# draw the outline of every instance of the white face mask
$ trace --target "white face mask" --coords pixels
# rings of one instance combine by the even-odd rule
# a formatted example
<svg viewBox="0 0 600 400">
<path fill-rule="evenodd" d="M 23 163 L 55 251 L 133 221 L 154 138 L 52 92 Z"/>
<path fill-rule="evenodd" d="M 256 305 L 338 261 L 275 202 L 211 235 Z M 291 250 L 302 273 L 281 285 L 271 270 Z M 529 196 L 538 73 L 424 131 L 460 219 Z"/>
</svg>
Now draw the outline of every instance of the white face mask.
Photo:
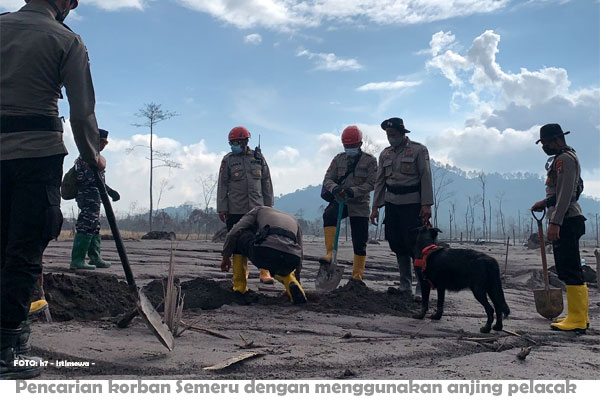
<svg viewBox="0 0 600 400">
<path fill-rule="evenodd" d="M 404 142 L 405 136 L 406 135 L 396 135 L 392 136 L 388 136 L 388 140 L 390 144 L 390 145 L 394 147 L 399 146 Z"/>
</svg>

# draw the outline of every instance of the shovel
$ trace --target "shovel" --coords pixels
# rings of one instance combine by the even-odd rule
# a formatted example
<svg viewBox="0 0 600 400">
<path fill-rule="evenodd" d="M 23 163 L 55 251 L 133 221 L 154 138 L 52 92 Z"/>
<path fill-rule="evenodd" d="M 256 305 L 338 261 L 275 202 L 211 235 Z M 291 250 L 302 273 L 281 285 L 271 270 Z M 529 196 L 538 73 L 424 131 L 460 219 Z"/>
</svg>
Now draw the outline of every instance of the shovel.
<svg viewBox="0 0 600 400">
<path fill-rule="evenodd" d="M 332 255 L 330 263 L 324 262 L 320 262 L 320 267 L 315 282 L 316 289 L 319 291 L 323 291 L 327 292 L 336 289 L 340 282 L 343 276 L 344 266 L 337 266 L 337 259 L 338 242 L 342 216 L 345 203 L 345 201 L 339 202 L 336 226 L 336 230 Z"/>
<path fill-rule="evenodd" d="M 142 316 L 147 326 L 165 347 L 171 351 L 174 347 L 174 340 L 172 334 L 167 326 L 163 322 L 161 317 L 141 290 L 137 288 L 120 233 L 117 226 L 115 216 L 104 184 L 96 168 L 92 167 L 97 188 L 99 189 L 100 194 L 105 211 L 115 242 L 116 246 L 126 277 L 129 288 L 136 300 L 136 306 L 140 316 Z"/>
<path fill-rule="evenodd" d="M 563 310 L 563 301 L 562 290 L 559 288 L 549 288 L 549 282 L 544 235 L 542 221 L 546 213 L 545 209 L 540 219 L 538 219 L 534 211 L 532 210 L 532 215 L 537 221 L 541 255 L 543 267 L 543 273 L 545 288 L 543 289 L 534 289 L 533 291 L 537 312 L 545 318 L 552 319 L 560 315 Z"/>
</svg>

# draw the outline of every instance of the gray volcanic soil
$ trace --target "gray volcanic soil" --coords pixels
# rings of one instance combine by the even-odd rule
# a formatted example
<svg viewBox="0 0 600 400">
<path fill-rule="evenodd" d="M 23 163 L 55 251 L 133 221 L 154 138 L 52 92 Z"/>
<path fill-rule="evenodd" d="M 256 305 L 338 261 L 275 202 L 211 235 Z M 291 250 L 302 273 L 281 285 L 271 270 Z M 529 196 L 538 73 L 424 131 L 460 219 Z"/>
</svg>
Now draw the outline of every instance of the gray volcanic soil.
<svg viewBox="0 0 600 400">
<path fill-rule="evenodd" d="M 134 299 L 130 294 L 113 242 L 103 241 L 104 257 L 114 263 L 110 269 L 75 273 L 68 269 L 72 241 L 52 241 L 44 256 L 44 286 L 54 320 L 50 325 L 40 315 L 34 323 L 31 341 L 34 354 L 51 360 L 90 361 L 95 365 L 76 368 L 47 368 L 42 378 L 120 378 L 279 379 L 317 378 L 388 379 L 596 379 L 600 371 L 600 333 L 598 329 L 600 297 L 595 284 L 590 284 L 590 305 L 591 327 L 586 335 L 550 331 L 547 321 L 537 314 L 531 289 L 541 287 L 539 250 L 528 250 L 520 246 L 511 246 L 504 285 L 505 295 L 512 312 L 504 327 L 520 336 L 498 331 L 484 336 L 478 330 L 486 318 L 483 308 L 468 291 L 447 294 L 445 313 L 441 321 L 415 320 L 410 317 L 420 306 L 410 299 L 388 293 L 387 288 L 397 286 L 398 275 L 394 257 L 385 242 L 369 245 L 364 287 L 350 282 L 352 251 L 351 243 L 341 242 L 339 263 L 346 265 L 345 278 L 334 292 L 323 294 L 313 291 L 319 257 L 323 250 L 322 239 L 306 237 L 302 281 L 310 302 L 301 306 L 292 306 L 283 294 L 283 285 L 259 285 L 257 269 L 251 266 L 248 296 L 235 296 L 230 289 L 231 274 L 218 269 L 220 245 L 203 241 L 174 241 L 176 273 L 185 295 L 184 321 L 217 332 L 225 338 L 189 330 L 176 339 L 176 348 L 171 353 L 162 347 L 138 317 L 127 329 L 117 329 L 115 322 L 121 314 L 134 308 Z M 126 247 L 136 280 L 156 306 L 162 298 L 163 281 L 167 273 L 171 241 L 126 241 Z M 265 354 L 218 372 L 206 371 L 202 368 L 250 351 L 256 351 Z M 455 248 L 471 247 L 496 257 L 503 271 L 505 247 L 501 244 L 463 245 L 452 243 Z M 532 346 L 531 353 L 524 362 L 515 357 L 522 347 Z M 594 265 L 593 248 L 583 248 L 582 254 L 590 265 Z M 435 305 L 435 292 L 430 303 Z"/>
</svg>

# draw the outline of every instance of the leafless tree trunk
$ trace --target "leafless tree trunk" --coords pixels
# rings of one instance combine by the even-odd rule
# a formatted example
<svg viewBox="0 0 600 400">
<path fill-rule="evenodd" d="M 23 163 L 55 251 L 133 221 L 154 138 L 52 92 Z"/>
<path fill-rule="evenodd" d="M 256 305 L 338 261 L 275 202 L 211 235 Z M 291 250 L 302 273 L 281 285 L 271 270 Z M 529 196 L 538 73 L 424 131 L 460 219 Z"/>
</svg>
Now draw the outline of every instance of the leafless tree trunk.
<svg viewBox="0 0 600 400">
<path fill-rule="evenodd" d="M 505 223 L 502 207 L 502 205 L 505 194 L 504 190 L 497 195 L 497 198 L 499 207 L 499 211 L 500 221 L 502 231 L 502 235 L 503 241 L 506 236 Z M 513 239 L 514 237 L 514 227 L 513 229 Z"/>
<path fill-rule="evenodd" d="M 200 176 L 196 179 L 201 183 L 202 194 L 204 202 L 204 207 L 205 213 L 209 214 L 210 205 L 214 196 L 218 181 L 218 177 L 212 173 L 207 176 Z"/>
<path fill-rule="evenodd" d="M 434 201 L 434 226 L 438 226 L 438 212 L 440 207 L 442 203 L 449 199 L 454 193 L 448 191 L 448 187 L 453 181 L 448 175 L 449 171 L 442 166 L 434 162 L 432 166 L 432 177 Z"/>
<path fill-rule="evenodd" d="M 483 224 L 482 225 L 483 229 L 482 234 L 485 239 L 486 235 L 487 223 L 486 215 L 485 198 L 486 188 L 487 178 L 484 172 L 483 171 L 478 174 L 478 178 L 480 182 L 480 186 L 482 191 L 482 196 L 481 200 L 483 216 L 482 219 Z"/>
<path fill-rule="evenodd" d="M 153 170 L 157 167 L 181 168 L 180 164 L 172 160 L 166 159 L 171 155 L 167 153 L 155 151 L 153 148 L 153 132 L 154 126 L 160 122 L 171 118 L 177 115 L 176 113 L 165 110 L 163 110 L 161 104 L 149 103 L 144 105 L 135 115 L 139 118 L 145 120 L 141 123 L 132 125 L 139 127 L 146 127 L 150 128 L 150 137 L 149 146 L 141 146 L 149 148 L 150 174 L 150 179 L 149 192 L 150 200 L 149 223 L 149 230 L 152 231 L 153 207 Z M 155 158 L 163 163 L 155 167 L 154 163 Z M 128 154 L 132 152 L 136 146 L 133 147 L 126 150 Z"/>
</svg>

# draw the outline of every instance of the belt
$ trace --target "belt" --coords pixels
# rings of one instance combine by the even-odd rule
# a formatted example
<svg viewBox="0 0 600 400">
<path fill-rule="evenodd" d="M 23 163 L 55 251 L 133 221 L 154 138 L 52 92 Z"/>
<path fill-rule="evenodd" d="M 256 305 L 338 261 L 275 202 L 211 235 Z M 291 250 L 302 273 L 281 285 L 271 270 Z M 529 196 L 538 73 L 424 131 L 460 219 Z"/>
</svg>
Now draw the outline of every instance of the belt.
<svg viewBox="0 0 600 400">
<path fill-rule="evenodd" d="M 552 207 L 556 205 L 557 199 L 556 195 L 552 195 L 552 196 L 546 199 L 546 207 Z M 570 203 L 573 203 L 577 201 L 577 197 L 575 195 L 571 197 Z"/>
<path fill-rule="evenodd" d="M 282 236 L 291 239 L 295 243 L 297 243 L 297 239 L 294 233 L 279 227 L 272 227 L 268 225 L 259 230 L 256 235 L 255 244 L 260 244 L 266 240 L 269 235 L 273 235 Z"/>
<path fill-rule="evenodd" d="M 7 133 L 31 131 L 56 131 L 63 132 L 63 127 L 61 118 L 52 116 L 36 115 L 25 115 L 21 116 L 11 115 L 0 116 L 0 133 Z"/>
<path fill-rule="evenodd" d="M 399 195 L 412 193 L 419 192 L 421 188 L 420 184 L 407 186 L 400 185 L 396 185 L 396 186 L 386 184 L 386 190 L 394 194 L 395 194 Z"/>
</svg>

